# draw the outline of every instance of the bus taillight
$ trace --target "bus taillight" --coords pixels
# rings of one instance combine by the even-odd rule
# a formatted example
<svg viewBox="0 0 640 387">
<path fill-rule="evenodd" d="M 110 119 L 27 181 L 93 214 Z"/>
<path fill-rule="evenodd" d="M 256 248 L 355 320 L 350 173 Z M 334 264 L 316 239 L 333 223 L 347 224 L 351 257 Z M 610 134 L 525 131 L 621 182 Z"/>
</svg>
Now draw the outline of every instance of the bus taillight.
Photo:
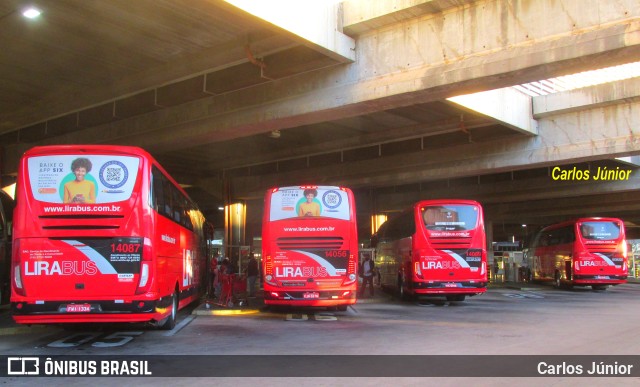
<svg viewBox="0 0 640 387">
<path fill-rule="evenodd" d="M 420 261 L 415 261 L 414 264 L 414 270 L 415 274 L 419 279 L 423 279 L 423 276 L 420 267 Z"/>
<path fill-rule="evenodd" d="M 272 275 L 273 269 L 273 263 L 272 259 L 270 255 L 267 255 L 265 258 L 265 275 Z"/>
<path fill-rule="evenodd" d="M 12 263 L 14 284 L 13 288 L 16 294 L 21 296 L 25 296 L 25 290 L 23 284 L 23 280 L 21 266 L 20 243 L 20 239 L 15 239 L 12 250 Z"/>
<path fill-rule="evenodd" d="M 151 243 L 148 238 L 144 238 L 144 243 L 141 260 L 140 275 L 139 282 L 135 294 L 143 294 L 147 292 L 151 287 L 152 263 L 152 258 Z"/>
<path fill-rule="evenodd" d="M 273 261 L 271 255 L 267 255 L 265 258 L 265 272 L 264 281 L 269 284 L 272 285 L 276 286 L 277 284 L 274 279 L 273 276 Z"/>
<path fill-rule="evenodd" d="M 349 254 L 349 258 L 347 270 L 347 277 L 348 278 L 343 281 L 343 285 L 347 285 L 352 283 L 356 281 L 357 280 L 356 269 L 356 260 L 353 254 Z"/>
<path fill-rule="evenodd" d="M 356 274 L 356 262 L 353 254 L 351 254 L 349 255 L 348 268 L 348 274 Z"/>
<path fill-rule="evenodd" d="M 619 249 L 621 252 L 624 259 L 626 260 L 628 255 L 627 243 L 624 239 L 620 244 Z"/>
</svg>

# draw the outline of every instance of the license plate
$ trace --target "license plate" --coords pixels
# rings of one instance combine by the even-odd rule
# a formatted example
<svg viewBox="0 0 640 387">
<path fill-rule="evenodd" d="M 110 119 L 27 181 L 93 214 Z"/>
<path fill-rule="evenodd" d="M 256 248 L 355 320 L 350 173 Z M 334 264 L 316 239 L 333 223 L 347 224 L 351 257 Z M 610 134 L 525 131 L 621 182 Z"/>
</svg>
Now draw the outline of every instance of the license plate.
<svg viewBox="0 0 640 387">
<path fill-rule="evenodd" d="M 303 294 L 303 298 L 308 299 L 320 298 L 319 297 L 319 293 L 317 292 L 306 292 Z"/>
<path fill-rule="evenodd" d="M 596 276 L 595 279 L 602 279 L 600 280 L 605 279 L 610 279 L 609 276 Z"/>
<path fill-rule="evenodd" d="M 445 283 L 444 286 L 447 287 L 451 288 L 456 287 L 458 287 L 458 284 L 456 283 Z"/>
<path fill-rule="evenodd" d="M 91 307 L 90 304 L 70 304 L 66 305 L 66 312 L 71 313 L 86 313 L 91 311 Z"/>
</svg>

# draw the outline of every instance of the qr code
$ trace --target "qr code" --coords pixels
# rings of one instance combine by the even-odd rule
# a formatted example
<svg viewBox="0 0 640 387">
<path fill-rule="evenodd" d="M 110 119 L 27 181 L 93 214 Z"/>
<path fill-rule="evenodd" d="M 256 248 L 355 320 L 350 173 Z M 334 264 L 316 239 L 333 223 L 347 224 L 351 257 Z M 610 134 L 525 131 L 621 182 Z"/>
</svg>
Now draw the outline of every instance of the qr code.
<svg viewBox="0 0 640 387">
<path fill-rule="evenodd" d="M 338 202 L 339 197 L 336 195 L 329 195 L 326 199 L 326 203 L 329 205 L 336 205 Z"/>
<path fill-rule="evenodd" d="M 122 178 L 121 173 L 122 175 L 122 169 L 118 168 L 107 168 L 106 171 L 106 181 L 120 181 Z"/>
</svg>

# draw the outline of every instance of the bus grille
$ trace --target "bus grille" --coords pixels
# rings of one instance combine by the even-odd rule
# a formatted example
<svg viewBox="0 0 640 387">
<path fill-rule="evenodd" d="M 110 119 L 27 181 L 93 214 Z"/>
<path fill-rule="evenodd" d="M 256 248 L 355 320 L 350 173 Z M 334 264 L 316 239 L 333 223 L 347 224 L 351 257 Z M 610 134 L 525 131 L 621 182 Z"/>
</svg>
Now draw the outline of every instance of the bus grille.
<svg viewBox="0 0 640 387">
<path fill-rule="evenodd" d="M 343 245 L 343 237 L 337 237 L 283 237 L 276 240 L 277 246 L 279 249 L 286 250 L 290 250 L 310 248 L 329 249 L 340 249 Z"/>
<path fill-rule="evenodd" d="M 616 252 L 617 247 L 614 243 L 614 245 L 586 245 L 587 251 L 591 253 L 612 253 Z"/>
<path fill-rule="evenodd" d="M 461 238 L 459 239 L 431 239 L 430 242 L 431 246 L 435 249 L 441 250 L 442 249 L 467 249 L 471 246 L 471 242 L 470 238 Z"/>
<path fill-rule="evenodd" d="M 120 226 L 102 225 L 66 225 L 64 226 L 43 226 L 43 229 L 48 230 L 97 230 L 118 229 Z"/>
<path fill-rule="evenodd" d="M 107 230 L 118 229 L 121 227 L 116 223 L 121 223 L 121 221 L 125 216 L 121 215 L 87 214 L 74 214 L 70 215 L 42 215 L 38 217 L 42 220 L 42 230 Z"/>
</svg>

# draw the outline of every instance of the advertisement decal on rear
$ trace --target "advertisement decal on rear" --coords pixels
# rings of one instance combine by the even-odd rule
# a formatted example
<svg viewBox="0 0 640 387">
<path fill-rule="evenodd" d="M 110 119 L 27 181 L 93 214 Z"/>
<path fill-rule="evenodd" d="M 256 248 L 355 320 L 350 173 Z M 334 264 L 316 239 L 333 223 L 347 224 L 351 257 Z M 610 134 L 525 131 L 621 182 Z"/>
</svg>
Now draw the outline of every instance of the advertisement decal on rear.
<svg viewBox="0 0 640 387">
<path fill-rule="evenodd" d="M 349 255 L 347 250 L 291 250 L 284 254 L 279 254 L 275 256 L 275 277 L 280 278 L 294 278 L 298 277 L 311 278 L 320 278 L 345 275 L 347 270 L 348 257 Z"/>
<path fill-rule="evenodd" d="M 36 248 L 22 250 L 25 255 L 24 270 L 25 276 L 52 276 L 112 274 L 117 275 L 119 282 L 128 282 L 133 281 L 133 275 L 140 273 L 140 264 L 142 256 L 142 238 L 116 238 L 108 240 L 50 240 L 46 241 Z"/>
<path fill-rule="evenodd" d="M 61 207 L 64 211 L 53 211 L 58 212 L 73 211 L 73 205 L 86 205 L 124 201 L 131 197 L 138 171 L 139 161 L 138 157 L 90 155 L 52 155 L 28 158 L 28 172 L 31 189 L 34 198 L 41 202 L 56 204 L 69 204 Z"/>
</svg>

